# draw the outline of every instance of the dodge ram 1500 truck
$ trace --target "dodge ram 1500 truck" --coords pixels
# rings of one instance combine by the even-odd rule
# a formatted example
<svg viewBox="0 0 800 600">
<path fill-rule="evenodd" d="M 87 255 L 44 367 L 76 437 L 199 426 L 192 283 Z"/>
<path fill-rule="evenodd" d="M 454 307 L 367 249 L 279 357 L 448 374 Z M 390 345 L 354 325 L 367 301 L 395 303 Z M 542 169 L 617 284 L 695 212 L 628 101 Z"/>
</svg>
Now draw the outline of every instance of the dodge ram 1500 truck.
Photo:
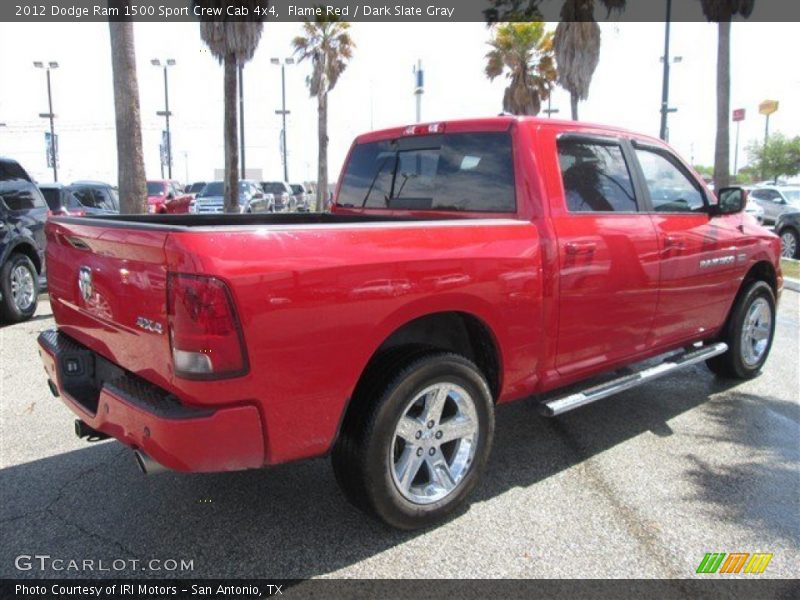
<svg viewBox="0 0 800 600">
<path fill-rule="evenodd" d="M 742 212 L 744 190 L 729 187 L 712 196 L 696 173 L 661 141 L 610 127 L 507 116 L 419 125 L 364 134 L 353 143 L 340 178 L 331 214 L 56 217 L 46 227 L 50 300 L 58 329 L 42 333 L 38 344 L 51 389 L 77 415 L 76 434 L 95 439 L 111 436 L 134 449 L 141 469 L 207 472 L 257 468 L 330 453 L 338 482 L 353 503 L 399 529 L 425 526 L 449 514 L 465 500 L 484 470 L 492 443 L 495 405 L 530 397 L 538 398 L 545 415 L 553 416 L 703 360 L 719 376 L 750 379 L 766 361 L 774 334 L 776 302 L 782 288 L 779 239 Z"/>
</svg>

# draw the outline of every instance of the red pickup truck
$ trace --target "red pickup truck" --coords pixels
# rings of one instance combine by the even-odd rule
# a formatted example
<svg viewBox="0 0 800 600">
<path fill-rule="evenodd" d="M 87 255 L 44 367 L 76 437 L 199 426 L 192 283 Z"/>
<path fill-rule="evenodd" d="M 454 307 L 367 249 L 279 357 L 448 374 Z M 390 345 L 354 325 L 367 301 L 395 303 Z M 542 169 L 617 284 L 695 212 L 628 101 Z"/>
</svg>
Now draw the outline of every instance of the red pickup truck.
<svg viewBox="0 0 800 600">
<path fill-rule="evenodd" d="M 118 216 L 50 219 L 46 231 L 50 300 L 58 328 L 40 335 L 41 355 L 51 388 L 77 414 L 76 431 L 80 437 L 113 437 L 134 449 L 142 469 L 202 472 L 257 468 L 330 453 L 337 479 L 351 502 L 398 528 L 427 526 L 455 509 L 476 485 L 490 453 L 496 405 L 535 395 L 546 415 L 553 416 L 704 360 L 720 377 L 753 378 L 767 359 L 774 333 L 776 302 L 782 288 L 779 239 L 742 212 L 744 190 L 729 187 L 713 197 L 696 173 L 660 141 L 614 128 L 531 118 L 499 117 L 411 126 L 366 134 L 354 141 L 340 179 L 332 214 Z"/>
</svg>

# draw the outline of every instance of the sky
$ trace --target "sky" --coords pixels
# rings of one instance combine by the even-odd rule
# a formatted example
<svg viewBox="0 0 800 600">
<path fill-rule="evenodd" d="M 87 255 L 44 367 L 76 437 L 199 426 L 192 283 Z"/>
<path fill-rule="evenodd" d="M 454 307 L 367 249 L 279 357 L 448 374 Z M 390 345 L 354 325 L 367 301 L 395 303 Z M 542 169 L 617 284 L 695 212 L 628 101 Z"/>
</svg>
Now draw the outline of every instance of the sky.
<svg viewBox="0 0 800 600">
<path fill-rule="evenodd" d="M 98 179 L 116 183 L 117 174 L 113 92 L 108 27 L 107 23 L 0 23 L 0 124 L 0 155 L 15 157 L 40 182 L 52 181 L 52 172 L 47 168 L 44 135 L 49 123 L 37 116 L 48 111 L 44 71 L 32 67 L 33 60 L 58 61 L 60 67 L 52 73 L 54 109 L 60 148 L 59 181 Z M 481 23 L 353 23 L 351 32 L 357 46 L 353 59 L 329 98 L 329 180 L 335 181 L 354 136 L 370 130 L 413 123 L 415 114 L 413 66 L 422 59 L 427 84 L 422 102 L 422 122 L 493 115 L 501 111 L 505 78 L 490 82 L 483 73 L 490 31 Z M 138 23 L 134 25 L 146 171 L 148 178 L 160 178 L 159 143 L 164 120 L 155 113 L 164 108 L 163 72 L 149 64 L 152 58 L 177 60 L 169 72 L 174 178 L 187 181 L 209 180 L 223 164 L 223 70 L 201 42 L 198 23 Z M 601 23 L 603 47 L 587 101 L 580 103 L 580 120 L 615 125 L 655 136 L 659 134 L 664 23 Z M 764 140 L 764 117 L 758 114 L 758 104 L 766 98 L 780 100 L 780 108 L 770 119 L 770 131 L 800 136 L 800 73 L 792 66 L 797 55 L 797 23 L 736 22 L 732 26 L 732 108 L 745 108 L 748 116 L 741 126 L 739 168 L 748 162 L 744 147 L 750 140 Z M 683 59 L 672 67 L 670 105 L 679 109 L 670 116 L 670 143 L 688 160 L 705 166 L 713 163 L 716 110 L 716 25 L 703 22 L 673 22 L 670 53 Z M 265 26 L 258 50 L 244 71 L 247 168 L 261 169 L 264 179 L 281 179 L 280 134 L 281 73 L 269 58 L 292 56 L 291 39 L 302 31 L 298 23 L 270 23 Z M 306 81 L 312 65 L 301 63 L 286 68 L 287 119 L 290 181 L 315 180 L 317 160 L 317 100 L 309 97 Z M 569 95 L 557 87 L 551 102 L 561 117 L 569 117 Z M 731 167 L 734 161 L 735 126 L 731 127 Z"/>
</svg>

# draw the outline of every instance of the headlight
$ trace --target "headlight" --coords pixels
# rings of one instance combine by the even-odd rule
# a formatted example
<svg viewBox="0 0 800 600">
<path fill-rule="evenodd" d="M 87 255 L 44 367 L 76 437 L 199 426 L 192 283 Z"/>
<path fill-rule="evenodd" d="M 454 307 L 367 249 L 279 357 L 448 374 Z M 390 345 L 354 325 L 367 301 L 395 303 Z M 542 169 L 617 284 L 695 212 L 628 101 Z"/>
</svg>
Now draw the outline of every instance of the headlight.
<svg viewBox="0 0 800 600">
<path fill-rule="evenodd" d="M 193 199 L 189 204 L 188 211 L 190 213 L 195 213 L 197 212 L 196 203 Z"/>
<path fill-rule="evenodd" d="M 155 207 L 156 209 L 155 205 L 151 204 L 147 206 L 147 211 L 149 214 L 153 214 L 156 212 Z"/>
</svg>

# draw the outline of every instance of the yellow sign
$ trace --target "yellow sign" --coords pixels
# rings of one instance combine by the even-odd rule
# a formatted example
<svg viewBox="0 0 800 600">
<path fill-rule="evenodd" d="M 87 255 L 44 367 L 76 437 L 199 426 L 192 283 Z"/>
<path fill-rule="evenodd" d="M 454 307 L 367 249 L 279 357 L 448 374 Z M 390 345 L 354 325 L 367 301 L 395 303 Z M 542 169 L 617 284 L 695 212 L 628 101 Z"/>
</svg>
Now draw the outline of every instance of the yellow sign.
<svg viewBox="0 0 800 600">
<path fill-rule="evenodd" d="M 764 100 L 759 106 L 759 113 L 763 115 L 770 115 L 778 110 L 779 102 L 776 100 Z"/>
</svg>

